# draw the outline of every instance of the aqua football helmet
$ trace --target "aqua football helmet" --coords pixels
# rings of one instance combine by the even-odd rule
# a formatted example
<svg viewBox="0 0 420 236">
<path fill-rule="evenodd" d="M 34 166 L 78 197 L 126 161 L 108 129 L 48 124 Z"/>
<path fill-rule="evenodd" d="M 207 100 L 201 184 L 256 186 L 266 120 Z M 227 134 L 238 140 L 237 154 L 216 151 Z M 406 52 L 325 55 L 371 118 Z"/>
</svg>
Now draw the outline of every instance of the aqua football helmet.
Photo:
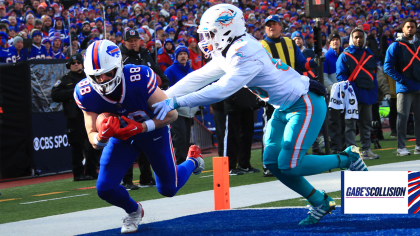
<svg viewBox="0 0 420 236">
<path fill-rule="evenodd" d="M 112 93 L 121 82 L 122 78 L 122 55 L 120 50 L 118 46 L 112 42 L 108 40 L 100 40 L 94 42 L 86 49 L 84 61 L 84 70 L 87 77 L 90 81 L 93 88 L 99 93 L 106 95 Z M 114 75 L 112 79 L 102 83 L 97 82 L 100 75 L 110 72 L 110 71 L 115 70 Z"/>
</svg>

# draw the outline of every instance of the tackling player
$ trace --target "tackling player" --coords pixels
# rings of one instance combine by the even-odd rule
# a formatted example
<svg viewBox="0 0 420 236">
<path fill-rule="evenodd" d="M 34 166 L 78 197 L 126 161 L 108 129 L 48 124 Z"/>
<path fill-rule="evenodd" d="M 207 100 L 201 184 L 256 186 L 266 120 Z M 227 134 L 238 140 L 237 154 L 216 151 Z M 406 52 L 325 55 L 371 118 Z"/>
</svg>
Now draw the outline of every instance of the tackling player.
<svg viewBox="0 0 420 236">
<path fill-rule="evenodd" d="M 119 48 L 109 40 L 101 40 L 93 43 L 87 48 L 84 63 L 84 68 L 87 78 L 79 82 L 75 88 L 74 93 L 75 101 L 84 113 L 85 124 L 89 139 L 94 148 L 104 148 L 100 161 L 100 169 L 97 184 L 97 189 L 99 197 L 111 204 L 122 208 L 129 214 L 124 218 L 121 233 L 136 232 L 144 212 L 140 203 L 136 203 L 129 195 L 127 191 L 120 183 L 124 175 L 135 160 L 141 150 L 146 154 L 155 173 L 157 190 L 161 194 L 168 197 L 174 196 L 177 192 L 187 181 L 191 173 L 198 174 L 204 169 L 204 162 L 202 158 L 200 149 L 194 145 L 190 147 L 187 160 L 181 164 L 177 166 L 172 145 L 170 129 L 167 125 L 177 118 L 177 111 L 170 111 L 163 120 L 157 120 L 151 108 L 152 104 L 166 100 L 167 96 L 159 89 L 156 74 L 146 66 L 128 65 L 122 66 L 122 56 Z M 97 116 L 104 112 L 110 112 L 122 116 L 121 123 L 124 128 L 120 128 L 120 121 L 112 116 L 104 119 L 98 131 L 96 127 Z"/>
<path fill-rule="evenodd" d="M 219 4 L 210 8 L 203 14 L 198 31 L 201 39 L 199 45 L 200 49 L 207 55 L 211 55 L 213 59 L 202 68 L 189 74 L 165 92 L 169 99 L 152 105 L 158 114 L 157 119 L 165 119 L 166 114 L 176 108 L 186 106 L 192 107 L 202 105 L 215 103 L 228 97 L 245 86 L 276 108 L 272 117 L 268 123 L 266 135 L 264 137 L 265 151 L 263 155 L 263 162 L 272 173 L 284 184 L 307 199 L 312 205 L 309 216 L 299 223 L 305 225 L 318 223 L 323 216 L 335 209 L 335 201 L 326 194 L 314 188 L 303 176 L 318 174 L 330 169 L 339 168 L 347 168 L 354 171 L 368 170 L 360 156 L 356 147 L 349 147 L 341 154 L 318 156 L 305 154 L 316 138 L 324 121 L 327 108 L 324 96 L 325 88 L 317 82 L 299 74 L 293 69 L 279 59 L 273 59 L 269 53 L 263 48 L 262 44 L 246 33 L 245 23 L 242 11 L 238 8 L 229 4 Z"/>
</svg>

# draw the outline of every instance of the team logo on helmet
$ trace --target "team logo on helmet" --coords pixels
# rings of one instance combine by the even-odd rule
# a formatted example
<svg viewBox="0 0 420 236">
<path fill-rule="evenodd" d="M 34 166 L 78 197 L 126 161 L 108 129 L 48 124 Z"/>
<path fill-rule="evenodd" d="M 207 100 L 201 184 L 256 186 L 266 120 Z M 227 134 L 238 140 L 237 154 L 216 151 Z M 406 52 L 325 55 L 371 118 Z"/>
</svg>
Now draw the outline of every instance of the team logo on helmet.
<svg viewBox="0 0 420 236">
<path fill-rule="evenodd" d="M 106 53 L 111 56 L 114 57 L 118 57 L 120 55 L 120 51 L 118 47 L 113 45 L 111 45 L 107 47 Z"/>
<path fill-rule="evenodd" d="M 228 25 L 232 24 L 233 20 L 237 13 L 235 12 L 232 16 L 232 12 L 228 11 L 223 11 L 216 20 L 215 22 L 219 22 L 220 24 L 224 26 L 228 26 Z"/>
</svg>

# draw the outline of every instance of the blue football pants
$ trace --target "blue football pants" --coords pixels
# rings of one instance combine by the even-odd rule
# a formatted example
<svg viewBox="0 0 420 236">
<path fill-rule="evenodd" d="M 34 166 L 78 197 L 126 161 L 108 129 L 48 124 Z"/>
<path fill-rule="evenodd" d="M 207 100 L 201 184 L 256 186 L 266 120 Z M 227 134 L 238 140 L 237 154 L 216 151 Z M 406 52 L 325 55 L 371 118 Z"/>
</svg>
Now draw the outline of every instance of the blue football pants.
<svg viewBox="0 0 420 236">
<path fill-rule="evenodd" d="M 173 197 L 177 192 L 187 181 L 195 167 L 194 161 L 188 160 L 177 166 L 172 143 L 170 130 L 167 126 L 150 132 L 136 135 L 129 139 L 124 141 L 112 137 L 103 151 L 100 162 L 100 169 L 97 184 L 97 189 L 99 197 L 111 204 L 123 208 L 127 213 L 131 213 L 137 210 L 137 203 L 129 195 L 127 191 L 120 183 L 126 172 L 136 159 L 141 149 L 148 158 L 155 173 L 156 185 L 158 192 L 167 197 Z"/>
</svg>

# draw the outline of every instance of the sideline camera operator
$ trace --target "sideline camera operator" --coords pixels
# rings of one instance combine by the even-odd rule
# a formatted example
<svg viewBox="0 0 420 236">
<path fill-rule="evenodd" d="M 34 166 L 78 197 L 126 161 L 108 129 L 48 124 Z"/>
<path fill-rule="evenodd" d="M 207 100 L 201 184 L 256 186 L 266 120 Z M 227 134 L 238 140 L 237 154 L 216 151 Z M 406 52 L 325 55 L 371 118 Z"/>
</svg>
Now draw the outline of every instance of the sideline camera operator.
<svg viewBox="0 0 420 236">
<path fill-rule="evenodd" d="M 67 136 L 72 149 L 71 153 L 72 155 L 72 161 L 74 181 L 91 180 L 96 179 L 98 174 L 97 174 L 96 169 L 98 162 L 97 156 L 99 156 L 98 150 L 95 150 L 89 142 L 84 123 L 84 117 L 82 111 L 78 107 L 73 96 L 74 88 L 78 82 L 87 77 L 86 76 L 83 70 L 83 57 L 79 52 L 71 56 L 66 66 L 70 71 L 57 81 L 52 90 L 52 100 L 55 102 L 62 102 L 64 113 L 67 119 Z M 83 163 L 84 156 L 83 153 L 85 150 L 86 164 L 86 172 L 85 174 Z"/>
</svg>

